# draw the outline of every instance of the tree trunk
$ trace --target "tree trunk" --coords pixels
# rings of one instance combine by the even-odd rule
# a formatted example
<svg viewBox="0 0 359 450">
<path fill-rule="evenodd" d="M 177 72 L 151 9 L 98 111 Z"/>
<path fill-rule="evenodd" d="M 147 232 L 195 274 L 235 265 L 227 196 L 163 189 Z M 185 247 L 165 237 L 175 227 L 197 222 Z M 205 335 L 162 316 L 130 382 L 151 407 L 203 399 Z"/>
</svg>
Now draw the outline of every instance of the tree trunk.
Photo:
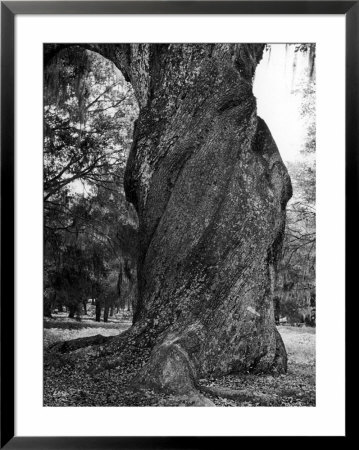
<svg viewBox="0 0 359 450">
<path fill-rule="evenodd" d="M 83 300 L 83 305 L 84 315 L 87 315 L 87 300 L 85 300 L 84 302 Z"/>
<path fill-rule="evenodd" d="M 74 318 L 76 311 L 76 307 L 73 305 L 71 305 L 67 308 L 69 308 L 69 316 L 67 317 L 71 318 Z"/>
<path fill-rule="evenodd" d="M 109 307 L 106 303 L 104 309 L 104 322 L 108 322 L 109 311 Z"/>
<path fill-rule="evenodd" d="M 52 318 L 52 306 L 51 302 L 44 300 L 44 317 L 51 318 Z"/>
<path fill-rule="evenodd" d="M 101 320 L 101 313 L 102 307 L 101 303 L 97 298 L 96 302 L 95 313 L 95 320 L 96 322 L 100 322 Z"/>
<path fill-rule="evenodd" d="M 111 305 L 109 313 L 110 317 L 113 317 L 114 313 L 114 307 L 112 306 Z"/>
<path fill-rule="evenodd" d="M 125 172 L 125 188 L 127 199 L 135 205 L 139 218 L 138 296 L 134 313 L 134 324 L 122 341 L 136 342 L 136 348 L 150 348 L 152 353 L 136 380 L 142 385 L 179 393 L 194 391 L 198 379 L 205 376 L 252 371 L 285 371 L 287 358 L 283 342 L 275 327 L 273 301 L 276 268 L 281 249 L 285 223 L 285 206 L 291 195 L 290 180 L 275 143 L 265 123 L 257 115 L 255 98 L 252 91 L 252 81 L 255 69 L 262 56 L 264 45 L 252 44 L 136 44 L 132 45 L 86 45 L 113 61 L 133 85 L 141 110 L 135 127 L 133 144 Z"/>
<path fill-rule="evenodd" d="M 277 295 L 273 300 L 274 310 L 275 324 L 278 325 L 279 325 L 280 315 L 280 299 Z"/>
</svg>

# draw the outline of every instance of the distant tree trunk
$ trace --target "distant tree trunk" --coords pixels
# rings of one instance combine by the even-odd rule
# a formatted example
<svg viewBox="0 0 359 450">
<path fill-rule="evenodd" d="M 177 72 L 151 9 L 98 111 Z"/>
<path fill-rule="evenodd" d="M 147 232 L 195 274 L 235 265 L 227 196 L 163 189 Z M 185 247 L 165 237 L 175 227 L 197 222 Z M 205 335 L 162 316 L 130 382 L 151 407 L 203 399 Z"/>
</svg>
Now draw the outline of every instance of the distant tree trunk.
<svg viewBox="0 0 359 450">
<path fill-rule="evenodd" d="M 276 325 L 279 325 L 280 313 L 280 298 L 277 296 L 275 296 L 273 301 L 274 305 L 274 311 L 275 321 Z"/>
<path fill-rule="evenodd" d="M 46 301 L 44 301 L 44 315 L 45 317 L 52 318 L 52 306 L 50 302 Z"/>
<path fill-rule="evenodd" d="M 114 308 L 112 305 L 110 308 L 110 312 L 109 313 L 110 317 L 113 317 L 114 313 Z"/>
<path fill-rule="evenodd" d="M 68 317 L 72 319 L 73 318 L 74 318 L 76 311 L 76 307 L 73 305 L 71 305 L 68 307 L 69 311 L 69 315 Z"/>
<path fill-rule="evenodd" d="M 102 305 L 99 299 L 96 300 L 95 315 L 95 320 L 96 322 L 100 322 L 101 320 L 101 315 Z"/>
<path fill-rule="evenodd" d="M 152 349 L 149 359 L 138 375 L 137 381 L 144 386 L 180 393 L 194 391 L 198 379 L 205 376 L 252 371 L 286 371 L 287 356 L 282 340 L 275 326 L 273 300 L 276 268 L 281 249 L 285 224 L 285 206 L 291 195 L 290 180 L 275 143 L 265 123 L 257 116 L 256 101 L 252 91 L 252 79 L 264 48 L 262 44 L 141 44 L 123 45 L 85 45 L 112 60 L 133 85 L 140 109 L 125 175 L 125 189 L 127 198 L 136 208 L 139 220 L 138 297 L 135 307 L 133 326 L 121 340 L 123 348 L 136 341 L 136 348 Z"/>
<path fill-rule="evenodd" d="M 87 315 L 87 300 L 85 300 L 84 299 L 83 304 L 84 315 Z"/>
<path fill-rule="evenodd" d="M 104 322 L 108 322 L 109 310 L 109 305 L 105 304 L 104 311 Z"/>
</svg>

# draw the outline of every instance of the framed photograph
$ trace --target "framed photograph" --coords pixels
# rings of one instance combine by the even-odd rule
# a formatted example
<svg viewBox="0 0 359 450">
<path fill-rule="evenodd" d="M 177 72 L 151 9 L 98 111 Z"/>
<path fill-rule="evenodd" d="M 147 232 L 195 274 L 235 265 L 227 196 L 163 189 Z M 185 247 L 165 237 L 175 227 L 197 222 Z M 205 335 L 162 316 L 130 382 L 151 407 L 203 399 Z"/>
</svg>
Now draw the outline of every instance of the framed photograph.
<svg viewBox="0 0 359 450">
<path fill-rule="evenodd" d="M 358 240 L 349 213 L 358 202 L 358 190 L 359 6 L 357 1 L 221 1 L 144 1 L 6 2 L 1 5 L 1 448 L 201 448 L 227 438 L 291 436 L 346 436 L 345 335 L 345 297 L 354 287 L 354 266 L 348 262 Z"/>
</svg>

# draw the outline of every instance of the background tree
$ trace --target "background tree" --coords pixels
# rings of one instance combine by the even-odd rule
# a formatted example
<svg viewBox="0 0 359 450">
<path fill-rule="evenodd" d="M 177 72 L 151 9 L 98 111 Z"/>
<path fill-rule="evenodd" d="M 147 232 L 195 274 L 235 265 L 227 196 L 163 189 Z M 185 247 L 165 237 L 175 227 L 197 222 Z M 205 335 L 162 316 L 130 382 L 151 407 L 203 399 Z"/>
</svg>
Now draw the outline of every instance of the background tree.
<svg viewBox="0 0 359 450">
<path fill-rule="evenodd" d="M 316 221 L 316 168 L 315 157 L 316 147 L 315 72 L 311 64 L 309 72 L 296 89 L 296 93 L 301 99 L 301 113 L 305 135 L 305 140 L 302 147 L 300 160 L 288 163 L 288 169 L 291 176 L 293 187 L 293 196 L 287 207 L 287 219 L 283 252 L 283 257 L 280 264 L 278 280 L 278 297 L 280 305 L 280 314 L 287 317 L 291 322 L 305 322 L 309 325 L 315 325 L 315 282 L 316 278 L 315 263 Z M 315 55 L 312 45 L 306 44 L 306 47 L 300 46 L 298 51 L 306 51 Z"/>
<path fill-rule="evenodd" d="M 122 185 L 125 164 L 132 137 L 133 122 L 137 114 L 137 107 L 130 84 L 126 82 L 113 64 L 92 52 L 80 50 L 75 46 L 62 51 L 45 70 L 44 115 L 44 180 L 45 202 L 51 199 L 60 192 L 64 195 L 64 188 L 76 180 L 111 190 L 114 182 L 118 185 Z"/>
<path fill-rule="evenodd" d="M 105 306 L 105 318 L 109 315 L 105 300 L 115 295 L 107 277 L 118 278 L 123 261 L 128 260 L 131 266 L 135 268 L 137 216 L 133 208 L 125 199 L 123 187 L 124 168 L 131 142 L 133 122 L 138 110 L 131 87 L 113 64 L 93 52 L 71 47 L 62 50 L 46 68 L 44 98 L 44 189 L 45 269 L 44 314 L 50 315 L 52 309 L 59 305 L 67 306 L 72 317 L 85 307 L 88 298 L 97 298 L 97 319 L 101 314 L 101 308 Z"/>
</svg>

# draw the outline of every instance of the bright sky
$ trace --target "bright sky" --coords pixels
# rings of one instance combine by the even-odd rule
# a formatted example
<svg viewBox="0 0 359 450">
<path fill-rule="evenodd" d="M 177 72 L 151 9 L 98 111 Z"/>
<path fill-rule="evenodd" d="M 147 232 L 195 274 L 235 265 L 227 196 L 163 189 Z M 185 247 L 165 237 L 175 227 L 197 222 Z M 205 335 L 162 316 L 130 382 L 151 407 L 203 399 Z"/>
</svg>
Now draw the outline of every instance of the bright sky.
<svg viewBox="0 0 359 450">
<path fill-rule="evenodd" d="M 271 50 L 264 53 L 263 58 L 256 70 L 253 90 L 257 100 L 257 105 L 258 115 L 264 119 L 268 126 L 276 142 L 282 157 L 284 161 L 293 161 L 300 157 L 299 152 L 305 137 L 302 121 L 300 115 L 300 96 L 293 94 L 292 90 L 301 78 L 305 76 L 305 72 L 308 66 L 308 55 L 300 52 L 294 53 L 294 46 L 288 46 L 286 51 L 286 44 L 271 44 Z M 293 63 L 297 65 L 294 71 L 293 67 Z"/>
</svg>

